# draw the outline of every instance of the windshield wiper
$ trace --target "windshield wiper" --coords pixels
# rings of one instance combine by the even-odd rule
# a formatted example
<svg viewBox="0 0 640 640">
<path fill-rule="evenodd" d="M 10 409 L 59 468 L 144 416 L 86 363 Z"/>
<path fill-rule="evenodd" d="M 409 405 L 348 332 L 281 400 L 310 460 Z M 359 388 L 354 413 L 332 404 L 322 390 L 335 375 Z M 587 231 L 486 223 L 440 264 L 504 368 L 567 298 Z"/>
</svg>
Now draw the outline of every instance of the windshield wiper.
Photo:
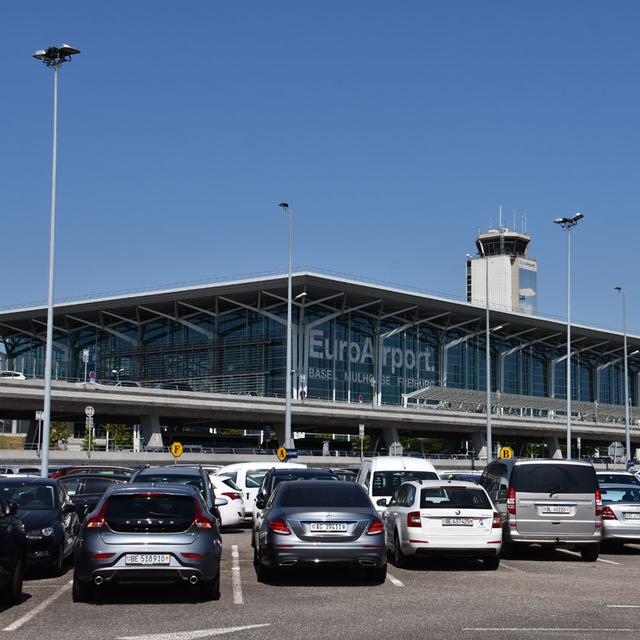
<svg viewBox="0 0 640 640">
<path fill-rule="evenodd" d="M 567 490 L 567 489 L 563 487 L 558 487 L 554 489 L 549 493 L 549 497 L 551 497 L 556 494 L 564 492 L 568 491 Z"/>
</svg>

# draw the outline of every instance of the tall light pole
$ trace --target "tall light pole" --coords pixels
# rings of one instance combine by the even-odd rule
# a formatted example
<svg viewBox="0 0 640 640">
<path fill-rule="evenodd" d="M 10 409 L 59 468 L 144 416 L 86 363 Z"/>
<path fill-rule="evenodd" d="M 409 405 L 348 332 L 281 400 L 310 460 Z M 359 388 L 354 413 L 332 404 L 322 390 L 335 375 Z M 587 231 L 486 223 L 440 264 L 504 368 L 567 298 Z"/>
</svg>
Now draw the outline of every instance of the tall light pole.
<svg viewBox="0 0 640 640">
<path fill-rule="evenodd" d="M 577 213 L 572 217 L 555 218 L 554 223 L 561 225 L 567 232 L 567 319 L 567 361 L 566 374 L 567 422 L 566 427 L 567 449 L 567 459 L 572 459 L 571 444 L 572 440 L 571 435 L 571 231 L 584 216 L 582 213 Z"/>
<path fill-rule="evenodd" d="M 623 305 L 623 328 L 624 350 L 624 390 L 625 414 L 626 462 L 628 468 L 632 459 L 631 454 L 630 428 L 629 405 L 629 391 L 628 368 L 627 324 L 627 316 L 626 293 L 622 287 L 615 287 L 615 290 L 621 294 Z"/>
<path fill-rule="evenodd" d="M 287 449 L 293 448 L 293 444 L 291 434 L 291 418 L 292 372 L 292 243 L 293 221 L 293 211 L 286 202 L 281 202 L 278 206 L 284 209 L 288 216 L 288 258 L 287 305 L 286 344 L 285 413 L 285 440 L 284 447 Z"/>
<path fill-rule="evenodd" d="M 62 64 L 71 60 L 71 55 L 80 54 L 80 50 L 63 43 L 60 47 L 50 47 L 45 50 L 38 50 L 32 56 L 43 62 L 48 68 L 52 68 L 54 72 L 53 121 L 51 204 L 48 291 L 47 324 L 46 337 L 44 399 L 42 442 L 41 477 L 48 477 L 51 396 L 52 362 L 54 271 L 56 207 L 57 159 L 58 84 L 58 74 L 59 68 Z"/>
</svg>

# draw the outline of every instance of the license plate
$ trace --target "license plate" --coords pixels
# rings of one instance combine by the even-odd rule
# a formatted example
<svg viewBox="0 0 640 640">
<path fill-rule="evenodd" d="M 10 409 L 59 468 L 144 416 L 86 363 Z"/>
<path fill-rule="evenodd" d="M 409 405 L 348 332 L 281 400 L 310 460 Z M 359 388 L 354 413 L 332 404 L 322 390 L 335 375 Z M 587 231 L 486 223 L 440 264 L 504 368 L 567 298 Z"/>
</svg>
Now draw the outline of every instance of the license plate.
<svg viewBox="0 0 640 640">
<path fill-rule="evenodd" d="M 541 513 L 560 514 L 570 514 L 572 509 L 568 506 L 550 505 L 545 505 L 547 506 L 542 506 Z"/>
<path fill-rule="evenodd" d="M 464 518 L 450 517 L 448 518 L 442 518 L 442 526 L 473 526 L 473 518 Z"/>
<path fill-rule="evenodd" d="M 126 554 L 125 559 L 125 564 L 130 565 L 166 565 L 170 564 L 170 554 Z"/>
<path fill-rule="evenodd" d="M 633 513 L 627 512 L 624 514 L 625 518 L 626 519 L 640 519 L 640 513 Z"/>
<path fill-rule="evenodd" d="M 310 523 L 310 531 L 315 532 L 347 532 L 347 523 Z"/>
</svg>

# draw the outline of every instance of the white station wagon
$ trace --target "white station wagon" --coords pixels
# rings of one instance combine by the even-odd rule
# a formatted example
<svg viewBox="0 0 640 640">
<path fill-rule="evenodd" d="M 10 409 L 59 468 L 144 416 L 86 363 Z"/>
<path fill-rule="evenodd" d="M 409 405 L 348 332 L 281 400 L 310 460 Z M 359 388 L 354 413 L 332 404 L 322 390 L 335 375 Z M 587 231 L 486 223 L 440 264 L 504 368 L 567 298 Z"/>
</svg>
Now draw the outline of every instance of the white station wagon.
<svg viewBox="0 0 640 640">
<path fill-rule="evenodd" d="M 486 569 L 495 570 L 499 566 L 502 537 L 502 520 L 484 488 L 472 482 L 423 480 L 407 482 L 399 487 L 382 515 L 385 526 L 387 544 L 395 565 L 401 567 L 406 566 L 410 559 L 418 555 L 441 556 L 457 556 L 481 558 Z"/>
</svg>

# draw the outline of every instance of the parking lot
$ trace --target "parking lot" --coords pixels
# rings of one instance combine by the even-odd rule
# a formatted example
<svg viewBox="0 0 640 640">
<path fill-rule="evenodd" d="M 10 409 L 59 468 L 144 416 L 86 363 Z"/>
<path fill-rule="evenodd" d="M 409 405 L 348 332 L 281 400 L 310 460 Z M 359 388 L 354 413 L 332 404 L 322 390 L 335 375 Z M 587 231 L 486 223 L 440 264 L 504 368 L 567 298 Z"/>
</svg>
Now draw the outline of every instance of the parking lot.
<svg viewBox="0 0 640 640">
<path fill-rule="evenodd" d="M 68 639 L 101 639 L 188 640 L 226 635 L 238 638 L 394 638 L 402 628 L 402 637 L 465 638 L 540 638 L 629 637 L 640 631 L 640 545 L 628 545 L 622 549 L 605 549 L 597 562 L 589 564 L 570 551 L 549 551 L 533 548 L 502 562 L 497 572 L 483 570 L 481 563 L 467 560 L 421 560 L 405 571 L 390 565 L 386 583 L 374 587 L 361 581 L 357 572 L 330 569 L 293 571 L 265 585 L 256 581 L 248 528 L 223 534 L 222 597 L 218 602 L 199 603 L 187 588 L 168 585 L 105 586 L 96 604 L 73 604 L 71 598 L 71 568 L 55 579 L 33 573 L 25 582 L 21 604 L 0 610 L 0 638 L 18 640 L 36 638 Z"/>
</svg>

